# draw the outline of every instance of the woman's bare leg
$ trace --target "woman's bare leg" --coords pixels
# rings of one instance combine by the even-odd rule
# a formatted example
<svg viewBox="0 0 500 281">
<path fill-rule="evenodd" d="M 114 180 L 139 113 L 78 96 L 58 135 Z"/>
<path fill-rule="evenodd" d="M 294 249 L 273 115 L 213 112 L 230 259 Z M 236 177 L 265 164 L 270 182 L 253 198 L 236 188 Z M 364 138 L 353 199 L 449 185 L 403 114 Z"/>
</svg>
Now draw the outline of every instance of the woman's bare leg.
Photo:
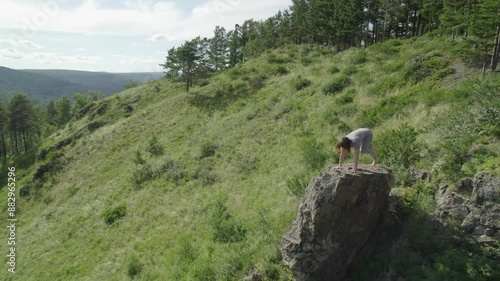
<svg viewBox="0 0 500 281">
<path fill-rule="evenodd" d="M 376 153 L 374 149 L 372 149 L 372 152 L 371 150 L 370 155 L 373 159 L 372 166 L 377 164 L 378 163 L 378 159 Z"/>
</svg>

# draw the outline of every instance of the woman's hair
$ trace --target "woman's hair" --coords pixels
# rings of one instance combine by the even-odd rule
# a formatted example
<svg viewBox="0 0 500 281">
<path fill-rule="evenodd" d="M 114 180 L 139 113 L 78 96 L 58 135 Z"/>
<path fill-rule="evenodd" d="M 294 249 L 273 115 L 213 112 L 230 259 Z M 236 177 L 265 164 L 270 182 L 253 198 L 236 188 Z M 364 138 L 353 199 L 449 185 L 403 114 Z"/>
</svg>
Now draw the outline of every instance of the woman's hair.
<svg viewBox="0 0 500 281">
<path fill-rule="evenodd" d="M 350 154 L 350 150 L 352 142 L 349 138 L 345 137 L 341 137 L 337 142 L 335 147 L 337 152 L 340 152 L 340 148 L 342 148 L 347 149 Z"/>
</svg>

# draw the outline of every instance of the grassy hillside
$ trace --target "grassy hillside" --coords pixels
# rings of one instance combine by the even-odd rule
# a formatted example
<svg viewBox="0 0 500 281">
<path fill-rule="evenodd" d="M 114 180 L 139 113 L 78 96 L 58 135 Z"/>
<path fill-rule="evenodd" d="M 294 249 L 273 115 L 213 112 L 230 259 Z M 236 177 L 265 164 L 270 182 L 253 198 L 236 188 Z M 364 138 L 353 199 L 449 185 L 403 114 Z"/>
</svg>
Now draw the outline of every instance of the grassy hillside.
<svg viewBox="0 0 500 281">
<path fill-rule="evenodd" d="M 477 71 L 466 67 L 451 54 L 452 42 L 424 37 L 401 41 L 392 40 L 366 49 L 353 49 L 340 53 L 321 47 L 295 46 L 270 52 L 210 79 L 200 81 L 188 95 L 184 91 L 184 85 L 166 80 L 154 81 L 102 100 L 90 108 L 86 116 L 73 122 L 47 139 L 39 151 L 48 149 L 70 139 L 70 144 L 60 149 L 52 149 L 46 158 L 30 167 L 17 166 L 18 189 L 30 183 L 30 196 L 18 198 L 18 266 L 16 275 L 5 280 L 224 280 L 241 280 L 253 265 L 258 265 L 270 280 L 290 280 L 290 274 L 282 265 L 278 250 L 281 237 L 292 223 L 303 191 L 310 177 L 338 159 L 332 148 L 337 138 L 355 128 L 367 126 L 374 129 L 374 143 L 384 164 L 394 166 L 400 184 L 404 184 L 402 173 L 408 165 L 431 169 L 437 163 L 435 174 L 441 181 L 453 183 L 457 179 L 484 170 L 500 175 L 498 115 L 498 92 L 500 81 L 497 73 L 480 79 Z M 30 182 L 38 166 L 51 164 L 62 169 L 45 174 L 42 179 Z M 0 231 L 1 237 L 7 237 L 7 229 Z M 2 199 L 6 197 L 6 188 L 1 188 Z M 7 205 L 0 206 L 5 217 Z M 361 160 L 369 164 L 369 157 Z"/>
</svg>

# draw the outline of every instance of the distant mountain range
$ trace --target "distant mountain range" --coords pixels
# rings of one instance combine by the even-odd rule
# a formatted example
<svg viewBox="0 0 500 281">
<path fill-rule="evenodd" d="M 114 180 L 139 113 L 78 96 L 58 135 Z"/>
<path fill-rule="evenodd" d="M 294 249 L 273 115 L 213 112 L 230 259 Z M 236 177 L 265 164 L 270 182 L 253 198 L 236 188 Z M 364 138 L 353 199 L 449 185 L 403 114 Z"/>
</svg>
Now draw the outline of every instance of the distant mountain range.
<svg viewBox="0 0 500 281">
<path fill-rule="evenodd" d="M 16 70 L 0 66 L 0 100 L 7 100 L 16 93 L 25 93 L 34 103 L 44 103 L 50 100 L 57 99 L 65 95 L 70 97 L 77 93 L 86 93 L 90 90 L 96 91 L 108 96 L 122 91 L 126 88 L 123 86 L 131 81 L 142 83 L 161 78 L 164 74 L 160 72 L 130 73 L 119 73 L 95 72 L 68 70 L 36 70 L 32 69 L 20 70 Z"/>
</svg>

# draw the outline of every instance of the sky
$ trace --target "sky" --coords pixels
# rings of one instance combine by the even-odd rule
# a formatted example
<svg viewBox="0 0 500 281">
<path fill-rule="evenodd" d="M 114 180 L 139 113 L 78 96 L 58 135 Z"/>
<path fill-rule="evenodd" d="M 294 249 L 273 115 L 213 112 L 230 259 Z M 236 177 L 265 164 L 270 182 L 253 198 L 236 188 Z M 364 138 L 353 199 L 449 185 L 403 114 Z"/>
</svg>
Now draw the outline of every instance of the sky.
<svg viewBox="0 0 500 281">
<path fill-rule="evenodd" d="M 16 69 L 66 69 L 92 71 L 121 72 L 162 72 L 160 64 L 165 62 L 165 57 L 169 49 L 197 36 L 212 38 L 215 26 L 221 26 L 229 30 L 234 29 L 235 24 L 241 24 L 248 19 L 261 20 L 273 16 L 280 10 L 287 9 L 292 4 L 292 0 L 195 0 L 191 1 L 173 0 L 125 0 L 121 1 L 107 0 L 0 0 L 0 66 Z"/>
</svg>

